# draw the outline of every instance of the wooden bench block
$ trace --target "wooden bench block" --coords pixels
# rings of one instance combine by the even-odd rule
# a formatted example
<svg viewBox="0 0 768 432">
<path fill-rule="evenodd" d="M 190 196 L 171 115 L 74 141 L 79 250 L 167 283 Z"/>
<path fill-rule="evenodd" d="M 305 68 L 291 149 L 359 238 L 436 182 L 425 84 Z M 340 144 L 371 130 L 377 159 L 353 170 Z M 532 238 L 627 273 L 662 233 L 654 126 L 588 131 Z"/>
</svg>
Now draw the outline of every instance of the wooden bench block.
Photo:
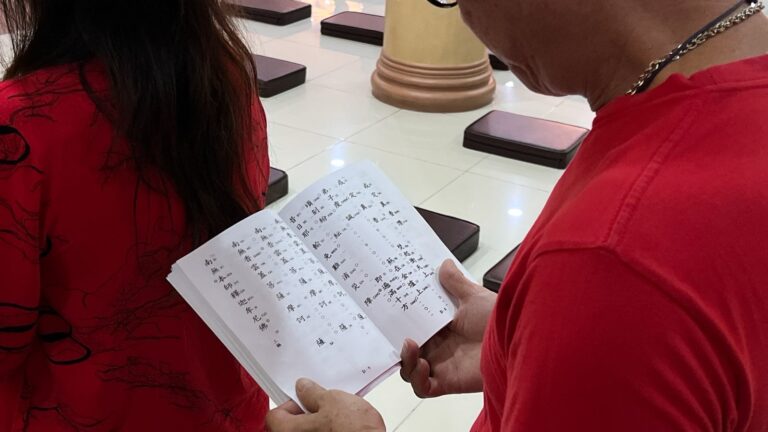
<svg viewBox="0 0 768 432">
<path fill-rule="evenodd" d="M 486 273 L 483 278 L 483 286 L 488 289 L 494 292 L 498 292 L 520 246 L 518 245 L 498 263 L 487 272 Z"/>
<path fill-rule="evenodd" d="M 547 120 L 528 117 L 501 111 L 491 111 L 468 127 L 465 131 L 463 147 L 497 155 L 555 168 L 564 169 L 574 156 L 579 146 L 589 131 L 583 128 Z"/>
<path fill-rule="evenodd" d="M 252 55 L 256 66 L 259 91 L 259 96 L 266 98 L 271 97 L 304 84 L 306 80 L 306 67 L 300 64 L 260 55 Z"/>
<path fill-rule="evenodd" d="M 289 187 L 288 176 L 286 172 L 275 168 L 270 168 L 270 173 L 267 193 L 266 198 L 266 206 L 282 198 L 288 194 Z"/>
<path fill-rule="evenodd" d="M 294 0 L 225 0 L 225 2 L 232 6 L 236 15 L 252 20 L 270 24 L 284 26 L 301 20 L 310 18 L 312 9 L 310 4 Z"/>
<path fill-rule="evenodd" d="M 321 34 L 371 44 L 381 46 L 383 45 L 383 37 L 385 18 L 382 16 L 350 11 L 337 14 L 321 21 Z"/>
<path fill-rule="evenodd" d="M 416 209 L 447 247 L 459 261 L 464 261 L 477 250 L 479 243 L 479 237 L 480 229 L 478 225 L 455 217 L 445 215 L 417 207 Z"/>
<path fill-rule="evenodd" d="M 496 70 L 505 71 L 509 70 L 509 67 L 496 56 L 496 55 L 489 51 L 488 53 L 489 57 L 489 59 L 492 69 Z"/>
</svg>

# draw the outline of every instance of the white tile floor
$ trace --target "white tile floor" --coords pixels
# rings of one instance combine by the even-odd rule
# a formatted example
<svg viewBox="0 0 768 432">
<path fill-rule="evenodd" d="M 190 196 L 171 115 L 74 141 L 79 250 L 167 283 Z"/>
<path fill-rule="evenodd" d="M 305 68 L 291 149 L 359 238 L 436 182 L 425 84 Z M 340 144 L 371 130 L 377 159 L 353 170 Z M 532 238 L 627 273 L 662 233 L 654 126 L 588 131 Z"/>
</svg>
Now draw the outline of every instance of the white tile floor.
<svg viewBox="0 0 768 432">
<path fill-rule="evenodd" d="M 384 0 L 335 1 L 331 0 L 313 0 L 313 19 L 284 27 L 241 21 L 251 48 L 255 52 L 304 64 L 308 69 L 307 85 L 263 101 L 269 122 L 272 165 L 288 171 L 290 183 L 290 196 L 273 205 L 278 208 L 293 195 L 314 181 L 346 164 L 363 159 L 372 160 L 387 173 L 415 205 L 472 221 L 481 226 L 481 247 L 465 264 L 477 280 L 523 238 L 541 210 L 561 171 L 489 155 L 462 148 L 462 138 L 465 127 L 493 108 L 590 127 L 593 115 L 583 99 L 577 98 L 562 99 L 537 95 L 527 90 L 510 72 L 496 72 L 497 90 L 493 105 L 472 112 L 455 114 L 427 114 L 397 109 L 377 101 L 370 94 L 370 78 L 381 48 L 320 35 L 320 19 L 347 10 L 384 14 Z M 422 401 L 395 374 L 366 398 L 382 413 L 390 432 L 433 431 L 456 432 L 468 430 L 482 406 L 482 395 L 465 395 Z"/>
</svg>

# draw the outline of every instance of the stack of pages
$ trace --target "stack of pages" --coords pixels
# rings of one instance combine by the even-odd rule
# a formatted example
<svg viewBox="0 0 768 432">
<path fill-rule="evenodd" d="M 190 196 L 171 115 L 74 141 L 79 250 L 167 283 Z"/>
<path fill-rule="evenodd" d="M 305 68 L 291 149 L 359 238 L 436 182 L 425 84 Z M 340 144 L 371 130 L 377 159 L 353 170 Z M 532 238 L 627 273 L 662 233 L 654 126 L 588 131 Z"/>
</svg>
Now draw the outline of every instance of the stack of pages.
<svg viewBox="0 0 768 432">
<path fill-rule="evenodd" d="M 363 395 L 398 368 L 400 348 L 405 338 L 411 338 L 421 345 L 452 320 L 456 307 L 437 280 L 436 269 L 445 259 L 453 259 L 452 255 L 408 201 L 374 164 L 362 162 L 333 173 L 300 193 L 279 212 L 263 210 L 238 223 L 177 262 L 167 278 L 271 398 L 278 404 L 296 398 L 294 387 L 297 378 L 308 377 L 326 387 Z"/>
</svg>

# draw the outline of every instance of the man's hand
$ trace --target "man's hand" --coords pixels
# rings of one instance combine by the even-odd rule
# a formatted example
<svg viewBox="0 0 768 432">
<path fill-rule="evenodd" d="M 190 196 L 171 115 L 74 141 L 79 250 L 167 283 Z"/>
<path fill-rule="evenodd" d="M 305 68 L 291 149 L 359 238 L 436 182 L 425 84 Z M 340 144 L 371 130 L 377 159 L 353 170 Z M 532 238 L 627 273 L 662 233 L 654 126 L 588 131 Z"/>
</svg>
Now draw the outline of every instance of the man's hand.
<svg viewBox="0 0 768 432">
<path fill-rule="evenodd" d="M 318 432 L 322 431 L 345 432 L 378 432 L 385 431 L 385 425 L 381 416 L 370 404 L 360 397 L 336 390 L 327 390 L 315 383 L 307 379 L 300 379 L 296 385 L 296 391 L 299 399 L 310 413 L 304 414 L 297 404 L 292 401 L 284 404 L 271 411 L 266 418 L 268 429 L 272 432 Z"/>
<path fill-rule="evenodd" d="M 426 343 L 421 350 L 413 340 L 406 340 L 401 353 L 402 360 L 401 377 L 411 384 L 416 395 L 422 398 L 430 398 L 449 394 L 479 392 L 484 389 L 480 369 L 480 356 L 483 336 L 497 296 L 466 278 L 450 259 L 440 266 L 439 278 L 443 287 L 458 300 L 459 304 L 455 318 L 449 326 L 442 330 Z"/>
</svg>

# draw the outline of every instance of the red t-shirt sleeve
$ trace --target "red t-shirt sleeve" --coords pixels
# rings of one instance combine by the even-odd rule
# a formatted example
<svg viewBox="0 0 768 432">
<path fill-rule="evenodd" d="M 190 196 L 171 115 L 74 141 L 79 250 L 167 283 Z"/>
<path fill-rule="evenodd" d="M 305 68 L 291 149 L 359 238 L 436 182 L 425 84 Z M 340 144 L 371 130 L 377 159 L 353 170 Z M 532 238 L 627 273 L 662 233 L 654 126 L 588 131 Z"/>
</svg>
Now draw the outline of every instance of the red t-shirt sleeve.
<svg viewBox="0 0 768 432">
<path fill-rule="evenodd" d="M 40 296 L 40 257 L 45 247 L 45 240 L 41 235 L 41 196 L 43 172 L 29 160 L 34 157 L 28 144 L 16 130 L 7 126 L 0 126 L 0 197 L 0 430 L 6 430 L 13 418 L 20 395 L 22 380 L 20 369 L 26 358 L 35 336 Z"/>
<path fill-rule="evenodd" d="M 660 290 L 656 284 L 626 264 L 611 251 L 598 249 L 578 249 L 545 253 L 534 260 L 516 293 L 524 299 L 509 348 L 507 375 L 508 386 L 502 420 L 503 430 L 516 431 L 715 431 L 732 424 L 734 402 L 730 396 L 727 358 L 723 358 L 705 329 L 709 324 L 699 322 L 673 297 L 674 289 Z"/>
</svg>

